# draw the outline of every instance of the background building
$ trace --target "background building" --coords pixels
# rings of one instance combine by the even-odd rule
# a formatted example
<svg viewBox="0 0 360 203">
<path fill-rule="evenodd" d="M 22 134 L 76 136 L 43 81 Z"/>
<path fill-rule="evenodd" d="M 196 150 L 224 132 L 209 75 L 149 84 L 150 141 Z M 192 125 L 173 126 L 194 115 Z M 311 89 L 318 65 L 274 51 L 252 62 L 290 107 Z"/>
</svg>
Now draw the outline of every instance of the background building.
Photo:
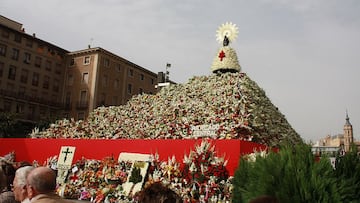
<svg viewBox="0 0 360 203">
<path fill-rule="evenodd" d="M 36 38 L 35 34 L 31 35 L 26 34 L 21 24 L 1 16 L 0 17 L 0 110 L 4 112 L 16 113 L 17 118 L 25 122 L 32 122 L 51 117 L 55 117 L 61 109 L 61 101 L 64 77 L 65 59 L 68 51 L 40 39 Z"/>
<path fill-rule="evenodd" d="M 89 49 L 68 53 L 67 58 L 67 66 L 65 75 L 64 102 L 64 117 L 79 119 L 83 119 L 87 117 L 89 112 L 100 106 L 116 106 L 124 104 L 134 95 L 145 93 L 152 94 L 156 92 L 155 86 L 157 81 L 157 74 L 141 67 L 127 60 L 109 52 L 101 48 L 89 48 Z"/>
<path fill-rule="evenodd" d="M 85 119 L 92 110 L 100 106 L 120 105 L 125 103 L 134 95 L 144 93 L 152 94 L 158 91 L 155 87 L 158 82 L 164 82 L 156 78 L 163 73 L 156 74 L 123 58 L 101 48 L 90 48 L 83 50 L 71 52 L 50 43 L 37 38 L 35 34 L 28 35 L 21 24 L 5 17 L 0 15 L 0 112 L 7 112 L 16 116 L 17 121 L 33 124 L 43 121 L 52 121 L 59 118 Z"/>
<path fill-rule="evenodd" d="M 347 112 L 345 121 L 346 120 L 343 128 L 344 132 L 343 134 L 339 134 L 334 136 L 329 135 L 324 138 L 320 140 L 314 145 L 313 144 L 312 150 L 313 152 L 320 156 L 323 152 L 331 156 L 336 156 L 338 152 L 343 153 L 349 152 L 351 148 L 352 145 L 356 145 L 358 149 L 359 152 L 360 150 L 360 143 L 359 141 L 355 141 L 354 138 L 353 129 Z"/>
</svg>

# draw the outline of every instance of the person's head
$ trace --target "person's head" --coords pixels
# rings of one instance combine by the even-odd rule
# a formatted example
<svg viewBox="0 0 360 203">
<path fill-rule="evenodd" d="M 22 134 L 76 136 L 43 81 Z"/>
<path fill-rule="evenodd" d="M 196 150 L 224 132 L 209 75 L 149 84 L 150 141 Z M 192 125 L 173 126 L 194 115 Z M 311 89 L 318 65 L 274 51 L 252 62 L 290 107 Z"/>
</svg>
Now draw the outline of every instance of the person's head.
<svg viewBox="0 0 360 203">
<path fill-rule="evenodd" d="M 142 203 L 182 203 L 182 198 L 172 190 L 161 183 L 160 182 L 156 182 L 144 188 L 140 193 L 139 198 L 139 202 Z"/>
<path fill-rule="evenodd" d="M 28 196 L 30 199 L 34 197 L 39 194 L 46 194 L 54 192 L 56 187 L 56 176 L 55 172 L 51 169 L 47 167 L 37 167 L 30 172 L 27 177 L 27 188 Z"/>
<path fill-rule="evenodd" d="M 13 190 L 15 198 L 18 201 L 22 201 L 27 198 L 27 183 L 26 179 L 28 175 L 34 168 L 35 167 L 29 166 L 23 166 L 25 167 L 21 167 L 16 170 L 15 177 L 13 183 Z"/>
</svg>

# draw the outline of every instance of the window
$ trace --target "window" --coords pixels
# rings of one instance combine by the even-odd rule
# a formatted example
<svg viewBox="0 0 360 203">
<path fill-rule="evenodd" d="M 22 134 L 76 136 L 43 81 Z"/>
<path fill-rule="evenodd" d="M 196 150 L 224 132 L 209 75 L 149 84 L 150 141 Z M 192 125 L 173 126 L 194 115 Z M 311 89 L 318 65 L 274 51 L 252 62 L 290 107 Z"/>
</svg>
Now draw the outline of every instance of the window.
<svg viewBox="0 0 360 203">
<path fill-rule="evenodd" d="M 68 109 L 70 109 L 71 105 L 71 92 L 67 92 L 66 94 L 65 101 L 65 107 Z"/>
<path fill-rule="evenodd" d="M 59 89 L 60 83 L 58 79 L 54 79 L 53 84 L 53 91 L 58 92 L 59 92 Z"/>
<path fill-rule="evenodd" d="M 18 94 L 23 96 L 24 95 L 25 95 L 26 88 L 24 86 L 20 86 L 18 92 Z"/>
<path fill-rule="evenodd" d="M 26 41 L 26 46 L 28 47 L 32 47 L 33 45 L 33 44 L 32 40 L 28 39 Z"/>
<path fill-rule="evenodd" d="M 3 75 L 4 69 L 4 63 L 1 62 L 0 65 L 0 77 L 4 76 Z"/>
<path fill-rule="evenodd" d="M 14 39 L 15 42 L 21 43 L 21 39 L 22 39 L 20 34 L 15 34 Z"/>
<path fill-rule="evenodd" d="M 32 85 L 34 86 L 38 86 L 39 80 L 39 74 L 34 72 L 33 74 L 32 81 Z"/>
<path fill-rule="evenodd" d="M 9 38 L 10 35 L 9 32 L 10 31 L 4 30 L 2 32 L 2 37 L 7 38 Z"/>
<path fill-rule="evenodd" d="M 107 87 L 108 80 L 108 76 L 106 75 L 104 75 L 103 78 L 102 83 L 102 87 Z"/>
<path fill-rule="evenodd" d="M 6 56 L 6 52 L 7 46 L 3 44 L 0 44 L 0 55 L 2 56 Z"/>
<path fill-rule="evenodd" d="M 15 48 L 13 48 L 12 57 L 12 59 L 17 60 L 18 60 L 19 56 L 19 50 Z"/>
<path fill-rule="evenodd" d="M 8 79 L 15 80 L 16 74 L 16 69 L 18 68 L 12 65 L 10 65 L 8 75 Z"/>
<path fill-rule="evenodd" d="M 45 69 L 49 71 L 51 71 L 52 62 L 48 60 L 45 62 Z"/>
<path fill-rule="evenodd" d="M 155 79 L 151 78 L 151 84 L 154 84 L 154 80 Z"/>
<path fill-rule="evenodd" d="M 88 78 L 89 74 L 87 73 L 83 73 L 82 76 L 82 83 L 87 84 L 88 84 Z"/>
<path fill-rule="evenodd" d="M 43 53 L 44 51 L 44 45 L 40 44 L 38 44 L 37 52 L 39 53 Z"/>
<path fill-rule="evenodd" d="M 41 67 L 42 59 L 41 57 L 37 56 L 35 58 L 35 67 Z"/>
<path fill-rule="evenodd" d="M 73 75 L 71 74 L 69 74 L 67 80 L 67 82 L 68 86 L 72 86 L 73 84 Z"/>
<path fill-rule="evenodd" d="M 86 104 L 87 100 L 87 91 L 84 91 L 84 90 L 80 92 L 80 104 Z"/>
<path fill-rule="evenodd" d="M 73 57 L 70 61 L 70 66 L 74 66 L 75 65 L 75 61 Z"/>
<path fill-rule="evenodd" d="M 131 94 L 132 92 L 132 85 L 130 84 L 128 84 L 127 89 L 128 94 Z"/>
<path fill-rule="evenodd" d="M 116 66 L 115 67 L 118 72 L 122 71 L 121 70 L 121 65 L 120 64 L 116 64 Z"/>
<path fill-rule="evenodd" d="M 61 69 L 62 71 L 61 65 L 62 64 L 56 63 L 55 68 L 55 74 L 61 75 Z"/>
<path fill-rule="evenodd" d="M 31 54 L 26 52 L 24 54 L 24 63 L 25 63 L 29 64 L 31 59 Z"/>
<path fill-rule="evenodd" d="M 28 75 L 29 71 L 27 70 L 23 70 L 25 69 L 21 70 L 21 76 L 20 80 L 21 82 L 26 84 L 28 80 Z"/>
<path fill-rule="evenodd" d="M 133 76 L 133 71 L 134 70 L 130 69 L 128 71 L 128 76 Z"/>
<path fill-rule="evenodd" d="M 144 74 L 140 74 L 140 80 L 144 80 Z"/>
<path fill-rule="evenodd" d="M 110 60 L 106 58 L 104 60 L 104 65 L 105 67 L 109 67 L 110 65 Z"/>
<path fill-rule="evenodd" d="M 90 56 L 85 56 L 84 59 L 84 65 L 90 64 Z"/>
<path fill-rule="evenodd" d="M 114 87 L 115 89 L 119 88 L 119 83 L 120 85 L 119 79 L 115 79 L 114 82 Z"/>
<path fill-rule="evenodd" d="M 16 113 L 21 114 L 23 113 L 24 109 L 24 104 L 22 103 L 17 103 L 16 108 Z"/>
<path fill-rule="evenodd" d="M 49 89 L 50 77 L 48 76 L 44 76 L 43 84 L 43 88 L 45 89 Z"/>
</svg>

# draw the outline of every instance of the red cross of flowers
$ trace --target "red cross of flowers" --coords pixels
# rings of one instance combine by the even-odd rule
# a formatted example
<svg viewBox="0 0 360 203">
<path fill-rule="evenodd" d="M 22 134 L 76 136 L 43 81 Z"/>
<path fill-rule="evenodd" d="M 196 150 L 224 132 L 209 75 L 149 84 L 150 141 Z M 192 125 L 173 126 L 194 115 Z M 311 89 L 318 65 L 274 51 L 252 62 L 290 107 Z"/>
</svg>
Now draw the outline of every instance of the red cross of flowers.
<svg viewBox="0 0 360 203">
<path fill-rule="evenodd" d="M 74 175 L 70 176 L 70 180 L 74 182 L 78 180 L 78 176 L 76 174 L 72 174 Z"/>
<path fill-rule="evenodd" d="M 220 59 L 221 62 L 225 56 L 225 54 L 223 50 L 219 53 L 219 56 L 218 56 Z"/>
</svg>

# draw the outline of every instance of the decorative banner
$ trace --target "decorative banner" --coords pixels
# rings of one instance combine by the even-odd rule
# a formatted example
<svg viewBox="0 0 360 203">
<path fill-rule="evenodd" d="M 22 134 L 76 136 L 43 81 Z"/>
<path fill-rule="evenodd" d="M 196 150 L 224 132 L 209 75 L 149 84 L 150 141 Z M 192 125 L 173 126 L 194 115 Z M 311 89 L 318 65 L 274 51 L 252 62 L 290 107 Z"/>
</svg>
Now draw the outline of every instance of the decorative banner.
<svg viewBox="0 0 360 203">
<path fill-rule="evenodd" d="M 58 160 L 57 167 L 59 169 L 70 169 L 71 167 L 71 166 L 75 152 L 75 147 L 69 146 L 62 146 L 60 151 Z"/>
<path fill-rule="evenodd" d="M 127 181 L 122 185 L 126 194 L 129 195 L 134 194 L 142 189 L 143 184 L 148 170 L 149 164 L 151 160 L 151 154 L 130 153 L 122 152 L 124 153 L 120 153 L 118 160 L 119 162 L 123 161 L 127 161 L 132 163 L 132 166 L 130 174 L 128 177 Z"/>
<path fill-rule="evenodd" d="M 192 135 L 196 138 L 199 137 L 215 137 L 217 136 L 217 132 L 219 128 L 219 124 L 215 124 L 213 125 L 203 125 L 191 126 Z"/>
<path fill-rule="evenodd" d="M 118 160 L 119 162 L 124 161 L 128 161 L 132 162 L 137 161 L 143 161 L 147 162 L 151 161 L 151 154 L 134 153 L 131 153 L 123 152 L 119 154 Z"/>
</svg>

